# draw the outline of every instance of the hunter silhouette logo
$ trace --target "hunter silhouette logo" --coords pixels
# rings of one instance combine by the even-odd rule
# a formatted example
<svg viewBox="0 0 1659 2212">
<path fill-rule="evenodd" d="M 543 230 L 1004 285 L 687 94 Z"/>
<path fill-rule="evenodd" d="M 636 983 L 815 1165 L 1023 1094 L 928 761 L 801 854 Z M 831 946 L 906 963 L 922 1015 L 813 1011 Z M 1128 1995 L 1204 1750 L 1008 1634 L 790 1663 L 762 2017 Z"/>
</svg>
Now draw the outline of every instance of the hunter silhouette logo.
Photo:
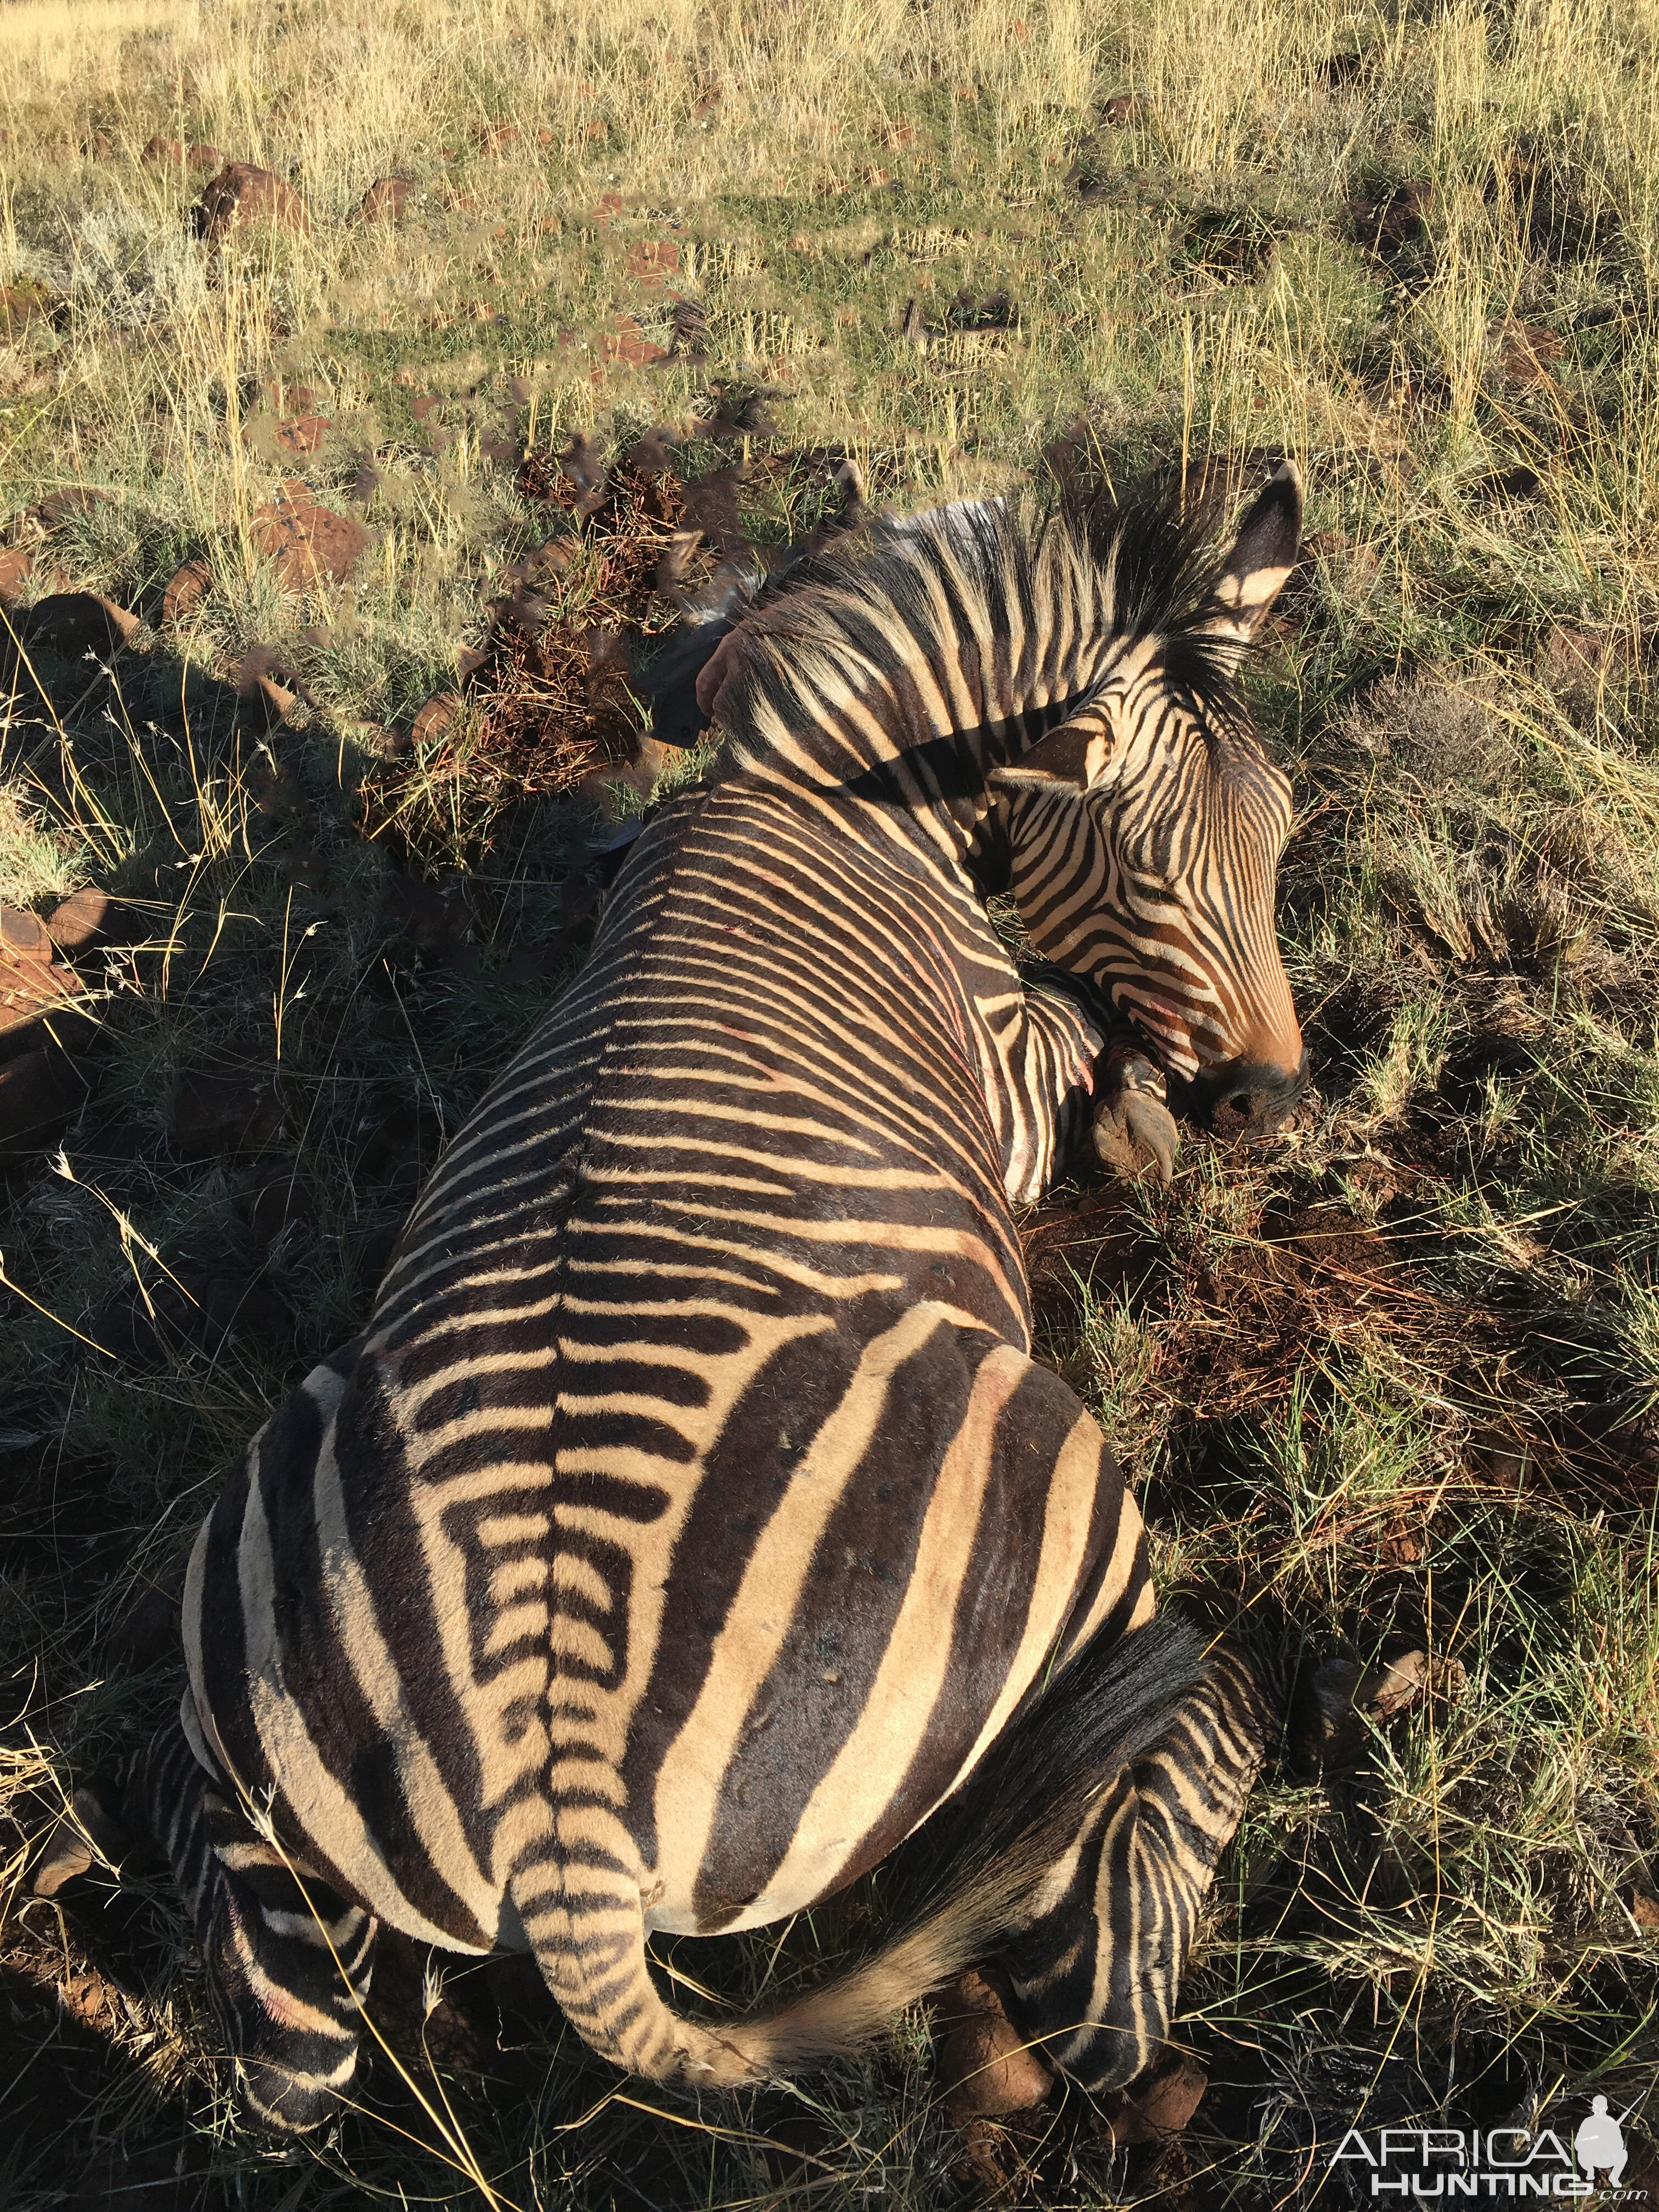
<svg viewBox="0 0 1659 2212">
<path fill-rule="evenodd" d="M 1607 2186 L 1619 2189 L 1628 2156 L 1621 2125 L 1632 2106 L 1616 2119 L 1608 2113 L 1607 2096 L 1598 2094 L 1593 2098 L 1591 2112 L 1582 2121 L 1574 2138 L 1574 2148 L 1578 2165 L 1593 2182 L 1598 2169 L 1607 2169 Z"/>
<path fill-rule="evenodd" d="M 1617 2197 L 1626 2204 L 1646 2198 L 1646 2190 L 1625 2187 L 1624 2177 L 1630 2152 L 1622 2129 L 1634 2106 L 1615 2118 L 1609 2112 L 1607 2096 L 1597 2094 L 1568 2145 L 1556 2130 L 1504 2126 L 1483 2130 L 1389 2126 L 1368 2130 L 1351 2127 L 1332 2155 L 1331 2166 L 1354 2165 L 1369 2169 L 1367 2196 L 1379 2201 L 1483 2199 Z"/>
</svg>

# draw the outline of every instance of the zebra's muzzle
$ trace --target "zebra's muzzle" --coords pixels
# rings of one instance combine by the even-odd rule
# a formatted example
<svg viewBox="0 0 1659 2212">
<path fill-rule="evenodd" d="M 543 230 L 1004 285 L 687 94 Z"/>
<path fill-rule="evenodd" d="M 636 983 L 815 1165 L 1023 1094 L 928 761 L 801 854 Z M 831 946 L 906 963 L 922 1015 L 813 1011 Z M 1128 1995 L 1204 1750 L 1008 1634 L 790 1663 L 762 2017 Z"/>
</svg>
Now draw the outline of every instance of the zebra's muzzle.
<svg viewBox="0 0 1659 2212">
<path fill-rule="evenodd" d="M 1188 1117 L 1201 1123 L 1219 1136 L 1243 1141 L 1265 1137 L 1276 1131 L 1303 1098 L 1309 1084 L 1309 1053 L 1304 1045 L 1296 1068 L 1240 1059 L 1203 1069 L 1190 1079 L 1170 1078 L 1170 1101 Z"/>
</svg>

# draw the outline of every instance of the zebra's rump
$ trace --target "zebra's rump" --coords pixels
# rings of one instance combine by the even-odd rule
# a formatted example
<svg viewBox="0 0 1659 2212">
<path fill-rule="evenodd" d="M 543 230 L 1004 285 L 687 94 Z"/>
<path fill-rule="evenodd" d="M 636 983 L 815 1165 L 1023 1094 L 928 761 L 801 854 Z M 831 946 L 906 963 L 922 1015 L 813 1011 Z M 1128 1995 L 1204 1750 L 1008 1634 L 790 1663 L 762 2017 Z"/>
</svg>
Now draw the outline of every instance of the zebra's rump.
<svg viewBox="0 0 1659 2212">
<path fill-rule="evenodd" d="M 641 839 L 588 969 L 459 1135 L 404 1232 L 364 1338 L 312 1375 L 258 1438 L 198 1546 L 185 1626 L 201 1744 L 335 1887 L 409 1933 L 474 1949 L 513 1938 L 512 1871 L 536 1854 L 638 1883 L 652 1923 L 687 1930 L 753 1923 L 800 1907 L 874 1861 L 925 1816 L 984 1749 L 1067 1629 L 1118 1603 L 1131 1572 L 1118 1538 L 1121 1490 L 1091 1423 L 1053 1436 L 1054 1378 L 1030 1365 L 1028 1312 L 996 1121 L 995 1006 L 1018 984 L 967 890 L 913 863 L 902 836 L 735 782 Z"/>
</svg>

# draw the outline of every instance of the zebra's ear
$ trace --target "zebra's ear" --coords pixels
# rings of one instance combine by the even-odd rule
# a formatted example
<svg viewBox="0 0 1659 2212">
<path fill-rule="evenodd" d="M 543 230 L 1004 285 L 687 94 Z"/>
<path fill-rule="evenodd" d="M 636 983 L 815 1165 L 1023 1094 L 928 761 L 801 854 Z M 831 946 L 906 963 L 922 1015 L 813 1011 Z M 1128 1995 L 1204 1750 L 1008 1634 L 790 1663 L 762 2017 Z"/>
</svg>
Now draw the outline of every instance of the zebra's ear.
<svg viewBox="0 0 1659 2212">
<path fill-rule="evenodd" d="M 1248 641 L 1273 605 L 1295 564 L 1300 548 L 1303 504 L 1301 479 L 1293 462 L 1282 463 L 1246 515 L 1217 579 L 1201 627 L 1220 638 Z"/>
<path fill-rule="evenodd" d="M 1111 750 L 1110 727 L 1102 716 L 1086 711 L 1046 734 L 1027 750 L 994 772 L 996 781 L 1062 784 L 1085 790 L 1103 774 Z"/>
</svg>

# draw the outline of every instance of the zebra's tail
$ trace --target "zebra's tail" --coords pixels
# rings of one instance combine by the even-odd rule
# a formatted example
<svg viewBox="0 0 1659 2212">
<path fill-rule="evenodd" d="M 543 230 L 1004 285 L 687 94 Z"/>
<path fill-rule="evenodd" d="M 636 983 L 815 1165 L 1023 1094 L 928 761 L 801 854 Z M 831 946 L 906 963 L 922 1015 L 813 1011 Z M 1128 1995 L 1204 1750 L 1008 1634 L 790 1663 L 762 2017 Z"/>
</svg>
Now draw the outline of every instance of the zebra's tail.
<svg viewBox="0 0 1659 2212">
<path fill-rule="evenodd" d="M 1008 1960 L 1022 2032 L 1044 2042 L 1064 2069 L 1096 2091 L 1133 2077 L 1164 2039 L 1198 1905 L 1281 1721 L 1281 1693 L 1242 1655 L 1176 1623 L 1157 1620 L 1098 1655 L 1088 1650 L 1006 1731 L 965 1785 L 904 1848 L 894 1872 L 912 1902 L 880 1948 L 825 1985 L 767 2014 L 696 2024 L 645 2002 L 653 2032 L 611 2054 L 638 2069 L 732 2087 L 781 2076 L 867 2045 L 907 2006 L 999 1951 Z"/>
</svg>

